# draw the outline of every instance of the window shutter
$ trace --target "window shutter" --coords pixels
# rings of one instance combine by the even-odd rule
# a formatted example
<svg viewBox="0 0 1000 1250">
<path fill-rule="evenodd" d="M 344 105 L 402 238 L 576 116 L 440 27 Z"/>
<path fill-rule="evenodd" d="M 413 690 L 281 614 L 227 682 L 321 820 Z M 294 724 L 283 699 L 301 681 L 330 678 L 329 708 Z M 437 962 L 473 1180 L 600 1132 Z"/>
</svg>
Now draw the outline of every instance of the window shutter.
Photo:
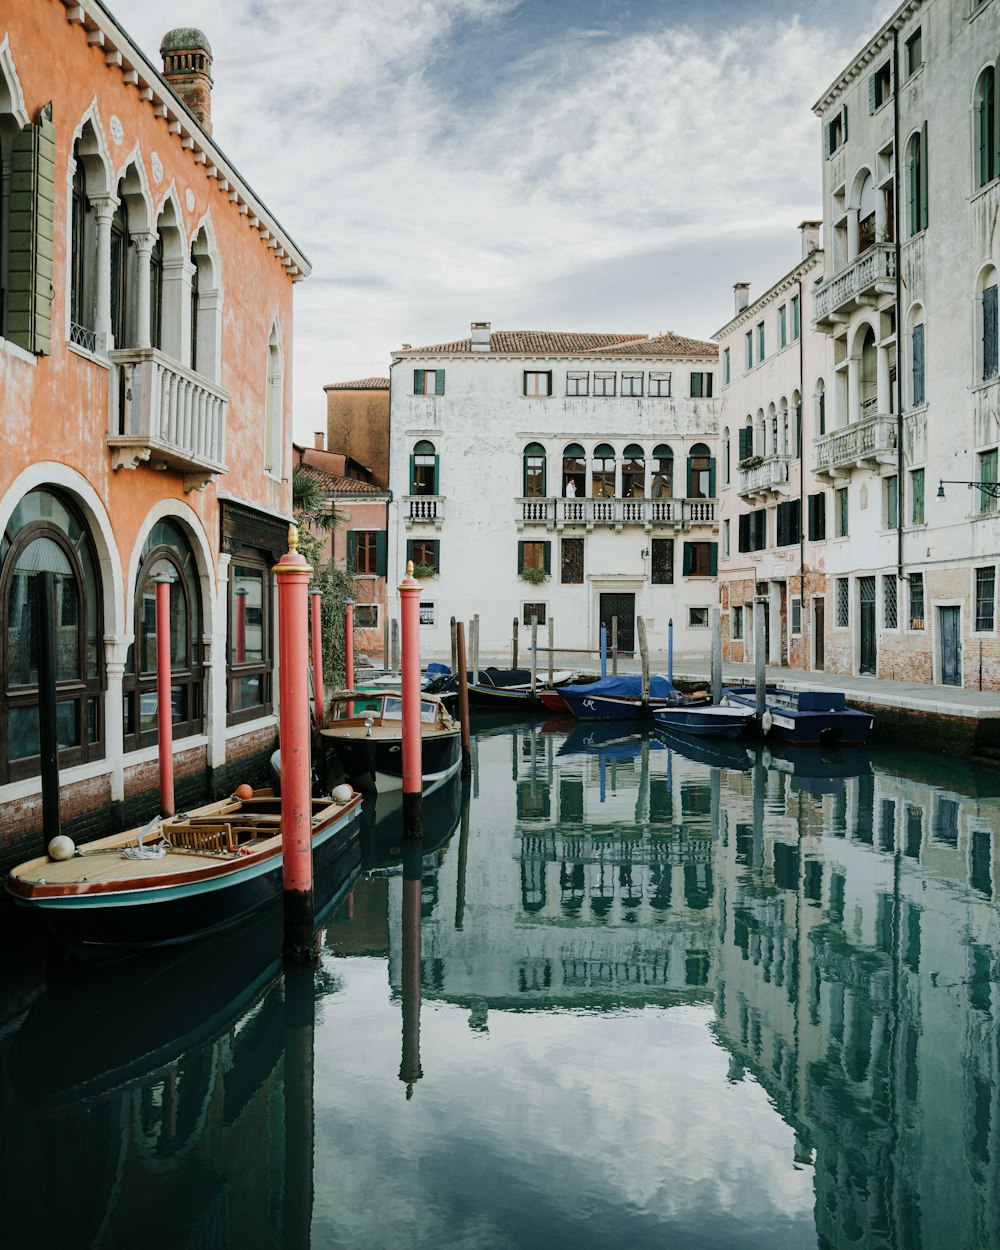
<svg viewBox="0 0 1000 1250">
<path fill-rule="evenodd" d="M 990 167 L 992 154 L 990 150 L 989 135 L 990 118 L 993 110 L 986 82 L 984 81 L 983 90 L 978 109 L 979 149 L 979 187 L 985 186 L 990 179 Z"/>
<path fill-rule="evenodd" d="M 924 403 L 925 393 L 924 378 L 924 324 L 914 326 L 913 337 L 913 391 L 912 400 L 915 407 Z"/>
<path fill-rule="evenodd" d="M 718 574 L 718 543 L 710 543 L 709 548 L 710 561 L 709 568 L 709 574 L 714 577 Z"/>
<path fill-rule="evenodd" d="M 518 541 L 517 548 L 517 571 L 519 575 L 524 571 L 524 541 Z"/>
<path fill-rule="evenodd" d="M 413 391 L 414 395 L 420 395 L 424 394 L 424 371 L 415 369 L 413 375 Z"/>
<path fill-rule="evenodd" d="M 716 498 L 716 460 L 713 456 L 709 462 L 709 498 Z"/>
<path fill-rule="evenodd" d="M 407 564 L 414 559 L 413 558 L 414 540 L 406 540 L 406 562 Z"/>
<path fill-rule="evenodd" d="M 912 238 L 919 230 L 919 206 L 918 202 L 919 192 L 919 141 L 911 140 L 909 149 L 910 153 L 909 174 L 908 180 L 909 186 L 909 233 Z"/>
<path fill-rule="evenodd" d="M 376 535 L 376 575 L 383 577 L 387 576 L 387 533 L 384 531 L 378 531 Z"/>
<path fill-rule="evenodd" d="M 686 477 L 686 497 L 690 499 L 693 495 L 693 477 L 694 477 L 692 460 L 689 455 L 686 464 L 687 468 Z"/>
<path fill-rule="evenodd" d="M 868 93 L 869 113 L 873 115 L 877 107 L 877 93 L 876 74 L 870 74 L 868 81 Z"/>
<path fill-rule="evenodd" d="M 546 372 L 547 382 L 547 387 L 546 394 L 550 397 L 553 393 L 553 374 L 551 370 Z"/>
<path fill-rule="evenodd" d="M 707 372 L 705 376 L 705 397 L 711 398 L 713 395 L 713 382 L 714 374 L 711 372 Z"/>
<path fill-rule="evenodd" d="M 915 523 L 923 523 L 924 513 L 924 471 L 919 471 L 911 474 L 912 488 L 912 515 Z"/>
<path fill-rule="evenodd" d="M 411 495 L 415 493 L 415 457 L 412 453 L 409 458 L 410 471 L 409 482 L 409 492 Z"/>
<path fill-rule="evenodd" d="M 844 143 L 846 143 L 848 138 L 848 111 L 846 103 L 842 109 L 841 115 L 842 117 L 842 138 Z"/>
<path fill-rule="evenodd" d="M 919 182 L 921 219 L 920 224 L 920 229 L 927 229 L 929 217 L 928 190 L 928 127 L 926 119 L 921 126 L 921 137 L 919 171 Z"/>
<path fill-rule="evenodd" d="M 355 531 L 348 531 L 346 537 L 347 542 L 346 546 L 347 550 L 347 568 L 349 572 L 356 572 L 357 536 Z"/>
<path fill-rule="evenodd" d="M 694 562 L 694 552 L 692 543 L 684 542 L 683 565 L 683 576 L 690 576 Z"/>
<path fill-rule="evenodd" d="M 994 75 L 990 97 L 989 106 L 992 110 L 993 120 L 994 151 L 992 155 L 992 173 L 994 177 L 1000 174 L 1000 80 L 1000 76 L 994 68 Z"/>
<path fill-rule="evenodd" d="M 828 157 L 832 155 L 833 148 L 832 145 L 833 125 L 832 121 L 825 124 L 824 129 L 824 133 L 825 141 L 824 145 L 825 151 L 825 156 Z"/>
<path fill-rule="evenodd" d="M 752 455 L 752 429 L 749 427 L 743 427 L 738 431 L 739 435 L 739 454 L 740 460 L 746 459 Z"/>
<path fill-rule="evenodd" d="M 435 394 L 442 397 L 445 393 L 445 370 L 441 369 L 435 371 Z"/>
<path fill-rule="evenodd" d="M 780 547 L 788 545 L 787 534 L 787 504 L 783 503 L 778 505 L 776 519 L 777 524 L 776 545 Z"/>
<path fill-rule="evenodd" d="M 546 541 L 543 548 L 544 566 L 544 571 L 548 576 L 551 572 L 551 542 Z"/>
<path fill-rule="evenodd" d="M 26 126 L 14 139 L 11 150 L 12 165 L 9 206 L 9 250 L 7 304 L 8 337 L 19 346 L 36 355 L 50 354 L 51 348 L 55 173 L 55 134 L 47 105 L 36 124 Z"/>
<path fill-rule="evenodd" d="M 998 310 L 997 285 L 992 285 L 983 291 L 983 381 L 997 375 L 998 367 Z"/>
<path fill-rule="evenodd" d="M 750 550 L 750 513 L 743 513 L 738 518 L 738 548 L 739 552 L 744 553 Z"/>
<path fill-rule="evenodd" d="M 434 461 L 433 486 L 433 494 L 436 496 L 440 494 L 439 485 L 439 464 L 440 458 L 438 454 L 435 454 Z"/>
<path fill-rule="evenodd" d="M 441 570 L 440 553 L 440 540 L 435 540 L 429 544 L 434 571 L 439 574 Z"/>
</svg>

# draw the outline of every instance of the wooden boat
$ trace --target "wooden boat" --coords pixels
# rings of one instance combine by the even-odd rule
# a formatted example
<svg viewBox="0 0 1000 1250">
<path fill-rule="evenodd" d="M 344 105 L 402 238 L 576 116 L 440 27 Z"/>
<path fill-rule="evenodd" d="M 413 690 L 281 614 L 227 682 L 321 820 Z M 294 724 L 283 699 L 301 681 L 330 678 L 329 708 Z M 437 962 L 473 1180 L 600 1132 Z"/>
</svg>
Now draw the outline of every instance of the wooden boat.
<svg viewBox="0 0 1000 1250">
<path fill-rule="evenodd" d="M 575 674 L 570 670 L 559 670 L 554 673 L 551 687 L 541 673 L 536 673 L 535 689 L 532 693 L 530 670 L 489 668 L 479 670 L 478 681 L 473 681 L 473 673 L 469 674 L 469 705 L 481 710 L 502 711 L 525 711 L 540 706 L 542 692 L 547 689 L 556 690 L 572 681 Z M 457 690 L 458 679 L 456 674 L 450 679 L 448 689 L 453 684 Z"/>
<path fill-rule="evenodd" d="M 597 681 L 584 684 L 570 684 L 560 688 L 560 694 L 572 713 L 582 720 L 621 720 L 642 718 L 641 677 L 635 673 L 604 678 Z M 669 706 L 694 706 L 707 701 L 707 695 L 685 695 L 666 678 L 660 675 L 652 675 L 650 679 L 648 705 L 650 711 Z"/>
<path fill-rule="evenodd" d="M 77 848 L 69 859 L 55 860 L 46 855 L 25 862 L 11 871 L 5 886 L 19 903 L 34 907 L 67 946 L 86 960 L 117 958 L 142 950 L 188 942 L 237 922 L 279 894 L 282 887 L 282 847 L 280 799 L 269 790 L 257 790 L 248 799 L 232 798 L 150 823 L 145 828 L 100 839 Z M 347 800 L 312 799 L 312 832 L 314 871 L 324 867 L 357 833 L 362 797 L 355 793 Z"/>
<path fill-rule="evenodd" d="M 743 706 L 717 706 L 713 705 L 687 706 L 679 705 L 656 709 L 652 714 L 654 725 L 667 731 L 695 736 L 709 736 L 732 738 L 740 736 L 755 718 L 754 708 Z"/>
<path fill-rule="evenodd" d="M 771 689 L 765 693 L 765 712 L 761 719 L 761 729 L 768 738 L 797 744 L 826 745 L 836 743 L 863 745 L 867 740 L 875 719 L 872 715 L 847 707 L 844 692 L 819 690 L 797 692 Z M 722 703 L 732 706 L 755 707 L 755 696 L 749 687 L 738 691 L 731 689 L 725 692 Z"/>
<path fill-rule="evenodd" d="M 402 695 L 394 692 L 364 692 L 355 690 L 337 692 L 328 698 L 328 720 L 320 736 L 334 751 L 345 776 L 362 790 L 378 792 L 402 789 Z M 420 703 L 422 758 L 421 774 L 423 783 L 433 782 L 452 774 L 461 764 L 460 726 L 450 715 L 439 696 L 422 693 Z"/>
</svg>

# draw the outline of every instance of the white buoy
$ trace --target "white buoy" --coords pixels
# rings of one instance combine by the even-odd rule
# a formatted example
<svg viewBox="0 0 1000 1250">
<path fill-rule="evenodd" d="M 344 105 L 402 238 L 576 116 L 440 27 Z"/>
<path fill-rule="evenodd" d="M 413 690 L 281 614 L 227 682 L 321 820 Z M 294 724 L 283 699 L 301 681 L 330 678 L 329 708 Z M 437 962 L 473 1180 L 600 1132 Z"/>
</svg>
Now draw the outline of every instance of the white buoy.
<svg viewBox="0 0 1000 1250">
<path fill-rule="evenodd" d="M 65 835 L 58 835 L 49 842 L 47 850 L 49 858 L 54 861 L 62 861 L 72 859 L 76 852 L 76 845 L 72 839 Z"/>
<path fill-rule="evenodd" d="M 332 790 L 332 798 L 339 803 L 346 803 L 352 798 L 354 793 L 352 787 L 348 784 L 344 783 L 337 786 Z"/>
</svg>

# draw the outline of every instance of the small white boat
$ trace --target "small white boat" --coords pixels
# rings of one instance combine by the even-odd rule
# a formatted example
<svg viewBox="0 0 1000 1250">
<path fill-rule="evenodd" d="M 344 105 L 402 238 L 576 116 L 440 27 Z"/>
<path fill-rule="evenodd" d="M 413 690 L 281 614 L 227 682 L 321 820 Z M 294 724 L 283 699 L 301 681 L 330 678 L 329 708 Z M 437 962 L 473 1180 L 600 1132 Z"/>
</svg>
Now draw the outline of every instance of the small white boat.
<svg viewBox="0 0 1000 1250">
<path fill-rule="evenodd" d="M 655 726 L 671 732 L 697 736 L 711 736 L 729 738 L 737 738 L 755 718 L 755 711 L 752 707 L 705 705 L 693 707 L 668 707 L 655 710 L 652 714 Z"/>
</svg>

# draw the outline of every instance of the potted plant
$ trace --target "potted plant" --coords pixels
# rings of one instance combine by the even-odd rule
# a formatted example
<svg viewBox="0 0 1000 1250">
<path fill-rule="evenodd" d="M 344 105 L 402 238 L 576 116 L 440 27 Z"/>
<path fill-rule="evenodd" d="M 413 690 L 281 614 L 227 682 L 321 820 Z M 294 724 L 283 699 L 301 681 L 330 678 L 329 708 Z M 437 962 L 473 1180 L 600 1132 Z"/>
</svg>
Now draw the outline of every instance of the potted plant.
<svg viewBox="0 0 1000 1250">
<path fill-rule="evenodd" d="M 522 580 L 532 585 L 540 585 L 546 581 L 548 576 L 544 568 L 530 567 L 522 569 L 520 576 Z"/>
<path fill-rule="evenodd" d="M 415 564 L 413 571 L 413 575 L 415 579 L 423 581 L 431 578 L 437 576 L 437 571 L 434 566 L 426 564 Z"/>
</svg>

